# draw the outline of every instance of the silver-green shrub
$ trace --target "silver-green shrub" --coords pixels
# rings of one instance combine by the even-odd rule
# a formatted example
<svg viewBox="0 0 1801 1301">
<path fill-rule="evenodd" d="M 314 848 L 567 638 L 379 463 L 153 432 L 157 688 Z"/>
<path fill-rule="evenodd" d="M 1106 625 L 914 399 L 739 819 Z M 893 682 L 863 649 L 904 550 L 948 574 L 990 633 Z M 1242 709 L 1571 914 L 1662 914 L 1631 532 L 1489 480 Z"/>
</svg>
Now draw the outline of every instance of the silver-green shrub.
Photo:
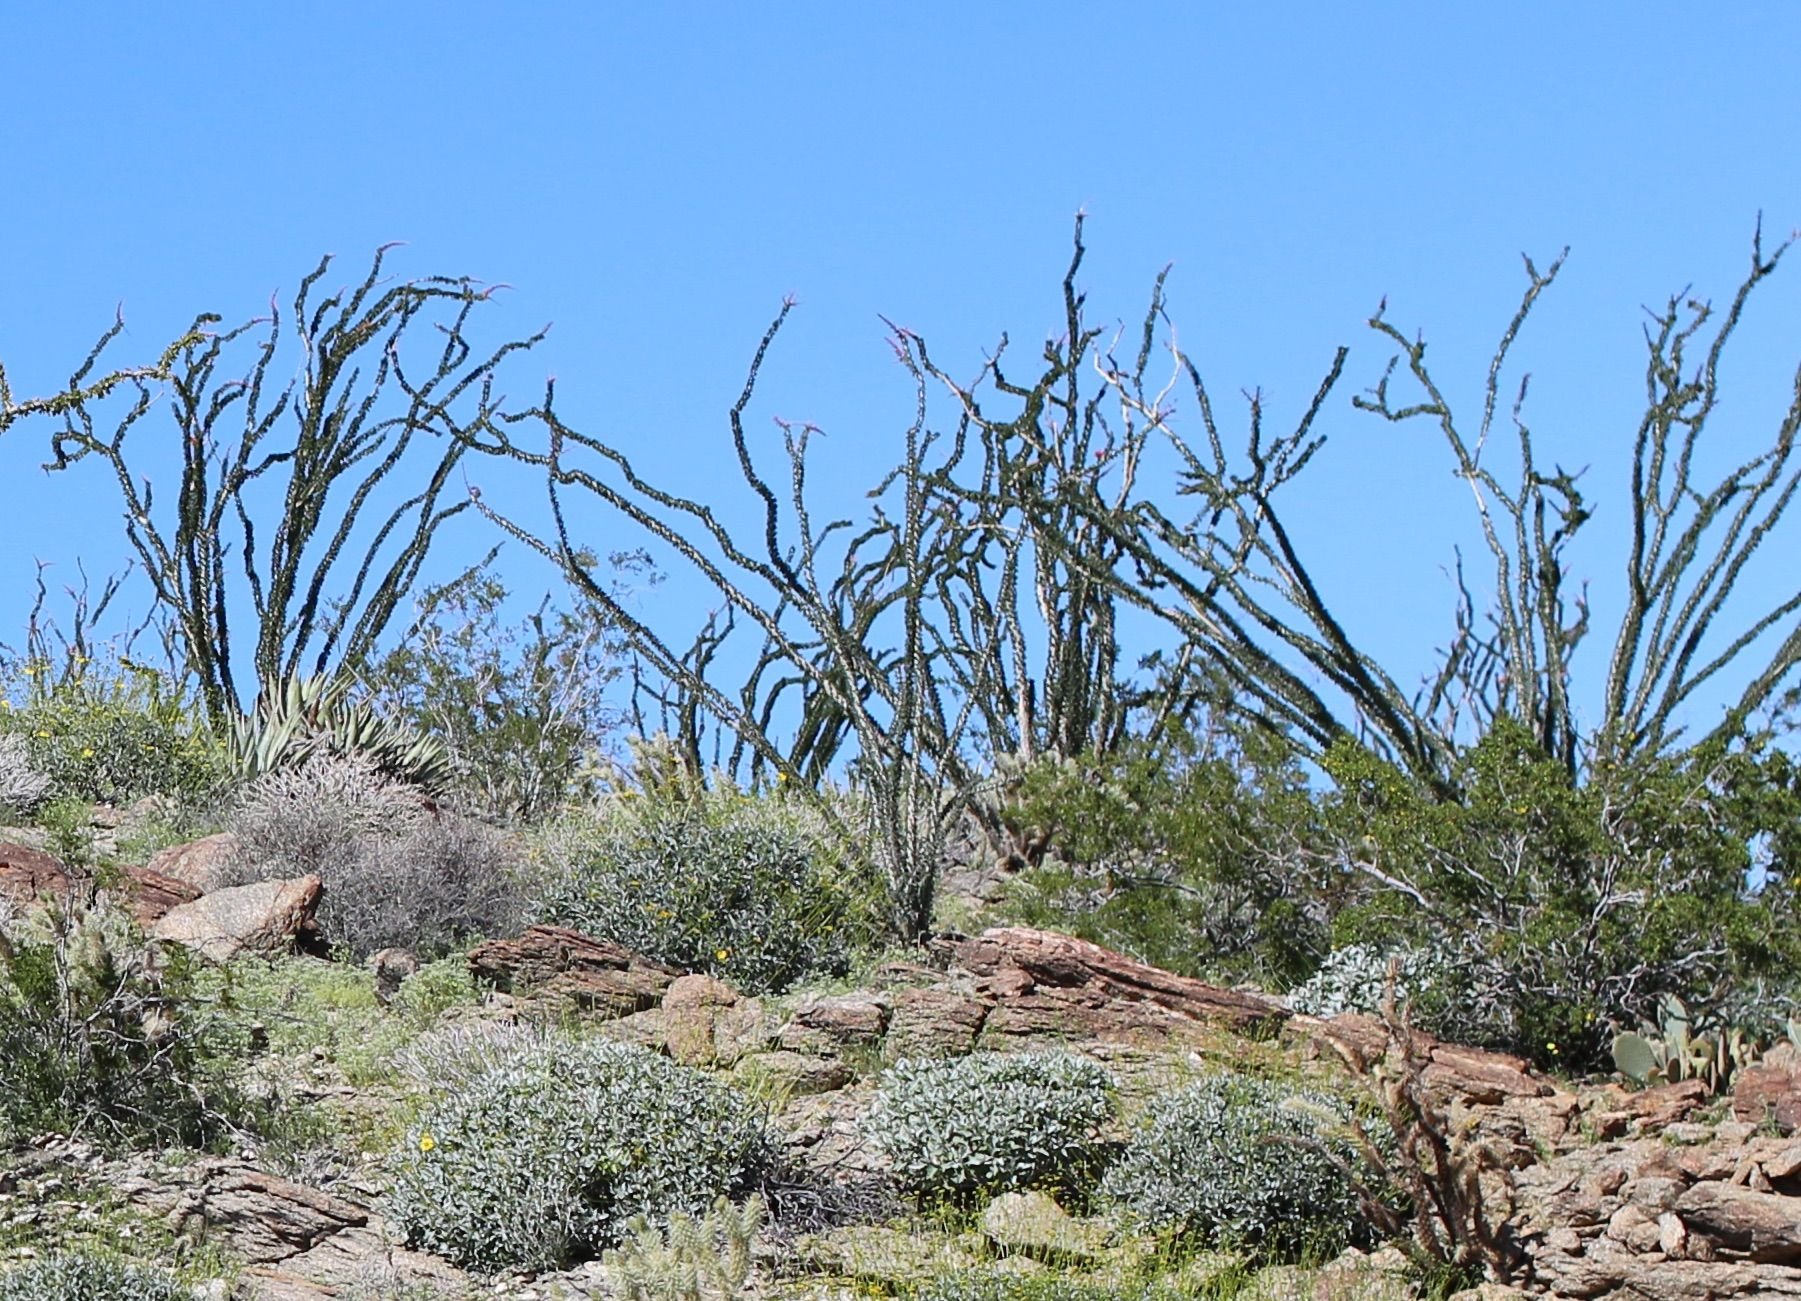
<svg viewBox="0 0 1801 1301">
<path fill-rule="evenodd" d="M 401 1075 L 423 1090 L 451 1094 L 523 1054 L 543 1047 L 551 1035 L 544 1026 L 528 1022 L 511 1023 L 482 1020 L 466 1024 L 453 1024 L 431 1028 L 394 1055 L 394 1066 Z"/>
<path fill-rule="evenodd" d="M 0 1271 L 0 1301 L 191 1301 L 192 1291 L 167 1270 L 137 1265 L 105 1256 L 83 1253 L 50 1256 Z"/>
<path fill-rule="evenodd" d="M 1348 1239 L 1359 1219 L 1357 1197 L 1332 1156 L 1351 1162 L 1356 1155 L 1343 1136 L 1349 1110 L 1336 1099 L 1249 1077 L 1221 1074 L 1152 1101 L 1136 1134 L 1102 1180 L 1102 1194 L 1147 1228 L 1173 1231 L 1212 1244 L 1255 1247 L 1275 1252 L 1335 1249 Z"/>
<path fill-rule="evenodd" d="M 1287 1001 L 1294 1011 L 1318 1017 L 1330 1017 L 1349 1012 L 1378 1013 L 1384 996 L 1390 961 L 1397 965 L 1397 1000 L 1418 1000 L 1424 989 L 1444 976 L 1445 962 L 1435 954 L 1415 949 L 1391 950 L 1374 943 L 1354 943 L 1330 951 L 1319 968 L 1307 981 L 1288 992 Z"/>
<path fill-rule="evenodd" d="M 951 1198 L 1037 1187 L 1077 1190 L 1092 1186 L 1104 1154 L 1102 1129 L 1115 1114 L 1115 1084 L 1105 1069 L 1091 1060 L 1068 1053 L 978 1053 L 957 1060 L 902 1060 L 885 1073 L 865 1123 L 865 1132 L 887 1156 L 897 1184 L 926 1198 Z"/>
<path fill-rule="evenodd" d="M 394 1161 L 389 1211 L 412 1243 L 476 1270 L 559 1268 L 594 1255 L 617 1239 L 634 1216 L 658 1222 L 675 1212 L 704 1213 L 718 1196 L 736 1190 L 765 1158 L 767 1141 L 761 1112 L 750 1099 L 720 1081 L 636 1046 L 559 1037 L 519 1054 L 428 1108 L 408 1133 Z"/>
<path fill-rule="evenodd" d="M 51 784 L 49 777 L 34 768 L 25 738 L 13 733 L 0 733 L 0 813 L 25 813 L 36 807 L 48 794 Z"/>
<path fill-rule="evenodd" d="M 1511 1029 L 1508 1011 L 1493 989 L 1485 993 L 1480 982 L 1445 954 L 1417 948 L 1391 949 L 1374 943 L 1355 943 L 1332 950 L 1314 975 L 1286 995 L 1291 1009 L 1308 1015 L 1328 1017 L 1348 1012 L 1375 1014 L 1381 1010 L 1391 960 L 1396 966 L 1396 1001 L 1408 1010 L 1411 1023 L 1433 1035 L 1465 1043 L 1505 1042 Z"/>
<path fill-rule="evenodd" d="M 843 971 L 854 940 L 856 904 L 837 850 L 817 816 L 795 802 L 723 792 L 704 792 L 689 801 L 617 797 L 606 808 L 551 828 L 539 840 L 547 874 L 535 912 L 541 920 L 566 925 L 684 969 L 716 975 L 754 992 L 780 991 L 807 974 Z"/>
</svg>

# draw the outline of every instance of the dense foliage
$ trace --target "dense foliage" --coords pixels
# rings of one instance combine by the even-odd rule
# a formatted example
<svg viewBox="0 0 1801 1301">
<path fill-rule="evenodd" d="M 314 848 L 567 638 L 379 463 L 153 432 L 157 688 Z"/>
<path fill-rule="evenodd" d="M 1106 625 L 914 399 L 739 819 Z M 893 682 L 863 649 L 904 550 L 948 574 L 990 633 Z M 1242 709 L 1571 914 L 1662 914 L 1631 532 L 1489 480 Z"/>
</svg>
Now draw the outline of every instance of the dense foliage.
<svg viewBox="0 0 1801 1301">
<path fill-rule="evenodd" d="M 1061 928 L 1184 974 L 1252 980 L 1277 989 L 1308 975 L 1327 946 L 1329 915 L 1336 901 L 1317 865 L 1325 847 L 1318 808 L 1294 751 L 1279 740 L 1220 720 L 1200 731 L 1168 726 L 1159 737 L 1135 739 L 1114 752 L 1039 762 L 1025 769 L 1006 815 L 1024 838 L 1047 845 L 1051 856 L 1017 881 L 1008 905 L 1022 921 Z"/>
<path fill-rule="evenodd" d="M 718 1196 L 737 1189 L 763 1158 L 766 1142 L 760 1112 L 747 1098 L 702 1072 L 685 1068 L 643 1048 L 606 1042 L 580 1042 L 558 1037 L 512 1056 L 426 1109 L 394 1158 L 391 1214 L 413 1243 L 475 1269 L 554 1269 L 595 1255 L 619 1237 L 635 1215 L 658 1219 L 675 1211 L 704 1214 Z"/>
<path fill-rule="evenodd" d="M 1648 1018 L 1662 993 L 1693 994 L 1712 1005 L 1739 981 L 1794 972 L 1793 898 L 1784 861 L 1770 861 L 1753 887 L 1751 845 L 1763 833 L 1793 826 L 1794 797 L 1772 785 L 1773 773 L 1748 749 L 1712 744 L 1669 758 L 1599 766 L 1578 783 L 1520 727 L 1504 720 L 1458 758 L 1458 800 L 1436 799 L 1397 770 L 1346 744 L 1326 764 L 1337 788 L 1328 810 L 1349 865 L 1370 884 L 1365 898 L 1334 921 L 1341 939 L 1431 946 L 1445 957 L 1457 983 L 1493 1010 L 1443 1011 L 1447 1026 L 1494 1027 L 1504 1043 L 1547 1063 L 1593 1065 L 1602 1061 L 1610 1028 Z"/>
<path fill-rule="evenodd" d="M 1115 1116 L 1114 1084 L 1105 1069 L 1089 1059 L 1069 1054 L 980 1053 L 946 1061 L 910 1060 L 897 1063 L 885 1073 L 864 1125 L 865 1132 L 888 1158 L 894 1179 L 905 1189 L 928 1199 L 957 1198 L 1045 1186 L 1081 1193 L 1097 1178 L 1104 1151 L 1101 1130 Z"/>
<path fill-rule="evenodd" d="M 10 664 L 7 698 L 0 704 L 0 736 L 20 738 L 25 764 L 42 780 L 34 795 L 15 804 L 67 798 L 123 805 L 152 793 L 177 801 L 200 802 L 216 794 L 226 776 L 224 748 L 197 717 L 191 700 L 161 673 L 127 661 L 104 666 L 89 664 L 83 657 L 70 659 L 60 670 L 41 657 Z"/>
<path fill-rule="evenodd" d="M 841 849 L 804 803 L 750 798 L 731 791 L 695 792 L 691 799 L 653 786 L 648 791 L 623 793 L 590 816 L 569 818 L 543 836 L 546 878 L 536 912 L 544 920 L 566 925 L 683 968 L 715 974 L 754 991 L 780 990 L 809 973 L 842 971 L 863 926 L 854 880 Z"/>
<path fill-rule="evenodd" d="M 1281 1254 L 1306 1250 L 1329 1254 L 1349 1238 L 1359 1217 L 1358 1200 L 1337 1162 L 1355 1159 L 1355 1150 L 1340 1133 L 1347 1115 L 1341 1102 L 1251 1077 L 1224 1075 L 1207 1079 L 1154 1100 L 1136 1133 L 1106 1175 L 1101 1189 L 1141 1224 L 1191 1235 L 1202 1242 L 1249 1246 Z"/>
</svg>

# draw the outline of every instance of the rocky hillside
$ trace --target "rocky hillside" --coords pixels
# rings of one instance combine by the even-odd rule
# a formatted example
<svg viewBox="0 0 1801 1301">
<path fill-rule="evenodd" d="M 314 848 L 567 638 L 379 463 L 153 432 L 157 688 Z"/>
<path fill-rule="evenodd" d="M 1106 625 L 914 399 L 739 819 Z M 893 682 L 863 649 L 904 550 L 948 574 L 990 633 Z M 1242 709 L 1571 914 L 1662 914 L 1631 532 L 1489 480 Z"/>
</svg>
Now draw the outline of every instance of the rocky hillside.
<svg viewBox="0 0 1801 1301">
<path fill-rule="evenodd" d="M 1168 1268 L 1167 1284 L 1267 1295 L 1397 1295 L 1420 1290 L 1400 1249 L 1349 1250 L 1327 1262 L 1273 1265 L 1217 1252 L 1165 1262 L 1166 1249 L 1085 1205 L 1062 1206 L 1041 1192 L 1010 1194 L 956 1216 L 922 1217 L 887 1184 L 888 1161 L 863 1124 L 885 1067 L 899 1060 L 1057 1048 L 1100 1062 L 1118 1083 L 1127 1115 L 1191 1079 L 1233 1069 L 1354 1090 L 1394 1082 L 1391 1031 L 1373 1017 L 1304 1018 L 1264 992 L 1214 987 L 1060 934 L 1007 926 L 940 938 L 918 954 L 885 962 L 840 985 L 760 998 L 564 928 L 538 926 L 467 953 L 472 995 L 437 1014 L 438 1027 L 468 1036 L 551 1022 L 643 1047 L 730 1081 L 767 1103 L 784 1175 L 766 1189 L 774 1210 L 744 1289 L 759 1295 L 853 1295 L 889 1291 L 954 1270 L 1066 1279 L 1101 1289 Z M 377 953 L 365 971 L 337 968 L 336 1005 L 305 1000 L 333 963 L 278 956 L 308 942 L 316 879 L 211 889 L 208 859 L 229 849 L 214 838 L 96 884 L 31 847 L 0 844 L 0 896 L 15 906 L 98 888 L 124 905 L 149 934 L 286 989 L 263 1020 L 246 1076 L 278 1083 L 284 1105 L 329 1117 L 313 1143 L 190 1157 L 175 1153 L 118 1155 L 82 1136 L 48 1136 L 13 1149 L 0 1172 L 0 1242 L 21 1260 L 114 1222 L 167 1259 L 214 1262 L 239 1295 L 278 1301 L 387 1296 L 601 1297 L 622 1294 L 616 1262 L 592 1261 L 554 1275 L 479 1277 L 405 1244 L 383 1216 L 384 1152 L 408 1107 L 409 1085 L 391 1070 L 350 1066 L 351 1031 L 298 1051 L 307 1035 L 355 1005 L 377 1020 L 403 1006 L 420 967 L 406 952 Z M 1778 1054 L 1740 1074 L 1730 1095 L 1714 1097 L 1698 1081 L 1643 1090 L 1546 1078 L 1516 1058 L 1419 1038 L 1413 1071 L 1495 1221 L 1504 1219 L 1511 1277 L 1481 1287 L 1490 1299 L 1513 1291 L 1571 1297 L 1705 1298 L 1801 1292 L 1801 1063 Z M 284 1028 L 275 1015 L 320 1024 Z"/>
</svg>

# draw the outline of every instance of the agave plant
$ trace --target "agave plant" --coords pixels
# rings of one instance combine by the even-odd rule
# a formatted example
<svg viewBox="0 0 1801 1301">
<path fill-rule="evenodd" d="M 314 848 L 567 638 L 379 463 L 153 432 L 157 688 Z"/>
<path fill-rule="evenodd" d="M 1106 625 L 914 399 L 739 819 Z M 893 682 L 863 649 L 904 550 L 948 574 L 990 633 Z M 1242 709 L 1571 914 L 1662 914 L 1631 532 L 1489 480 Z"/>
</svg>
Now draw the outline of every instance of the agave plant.
<svg viewBox="0 0 1801 1301">
<path fill-rule="evenodd" d="M 246 782 L 262 774 L 301 764 L 317 752 L 363 755 L 385 776 L 414 785 L 432 794 L 442 794 L 451 783 L 454 769 L 442 740 L 380 715 L 367 700 L 351 698 L 349 678 L 319 675 L 291 677 L 274 690 L 265 690 L 254 711 L 233 721 L 229 750 L 236 773 Z"/>
</svg>

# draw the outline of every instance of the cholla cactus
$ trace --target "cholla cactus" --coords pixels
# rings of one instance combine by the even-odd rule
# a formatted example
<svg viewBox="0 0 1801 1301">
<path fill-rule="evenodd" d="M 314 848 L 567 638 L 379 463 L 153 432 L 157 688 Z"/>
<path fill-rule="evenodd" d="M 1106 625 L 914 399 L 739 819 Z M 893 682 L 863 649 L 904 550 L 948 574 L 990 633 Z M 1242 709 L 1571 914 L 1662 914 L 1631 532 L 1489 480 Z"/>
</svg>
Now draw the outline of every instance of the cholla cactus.
<svg viewBox="0 0 1801 1301">
<path fill-rule="evenodd" d="M 721 1196 L 711 1213 L 699 1219 L 679 1213 L 671 1215 L 666 1230 L 655 1229 L 641 1216 L 628 1223 L 629 1238 L 619 1248 L 607 1254 L 606 1261 L 617 1274 L 622 1296 L 628 1301 L 723 1301 L 739 1295 L 749 1274 L 752 1246 L 765 1218 L 765 1205 L 755 1194 L 739 1208 Z"/>
</svg>

